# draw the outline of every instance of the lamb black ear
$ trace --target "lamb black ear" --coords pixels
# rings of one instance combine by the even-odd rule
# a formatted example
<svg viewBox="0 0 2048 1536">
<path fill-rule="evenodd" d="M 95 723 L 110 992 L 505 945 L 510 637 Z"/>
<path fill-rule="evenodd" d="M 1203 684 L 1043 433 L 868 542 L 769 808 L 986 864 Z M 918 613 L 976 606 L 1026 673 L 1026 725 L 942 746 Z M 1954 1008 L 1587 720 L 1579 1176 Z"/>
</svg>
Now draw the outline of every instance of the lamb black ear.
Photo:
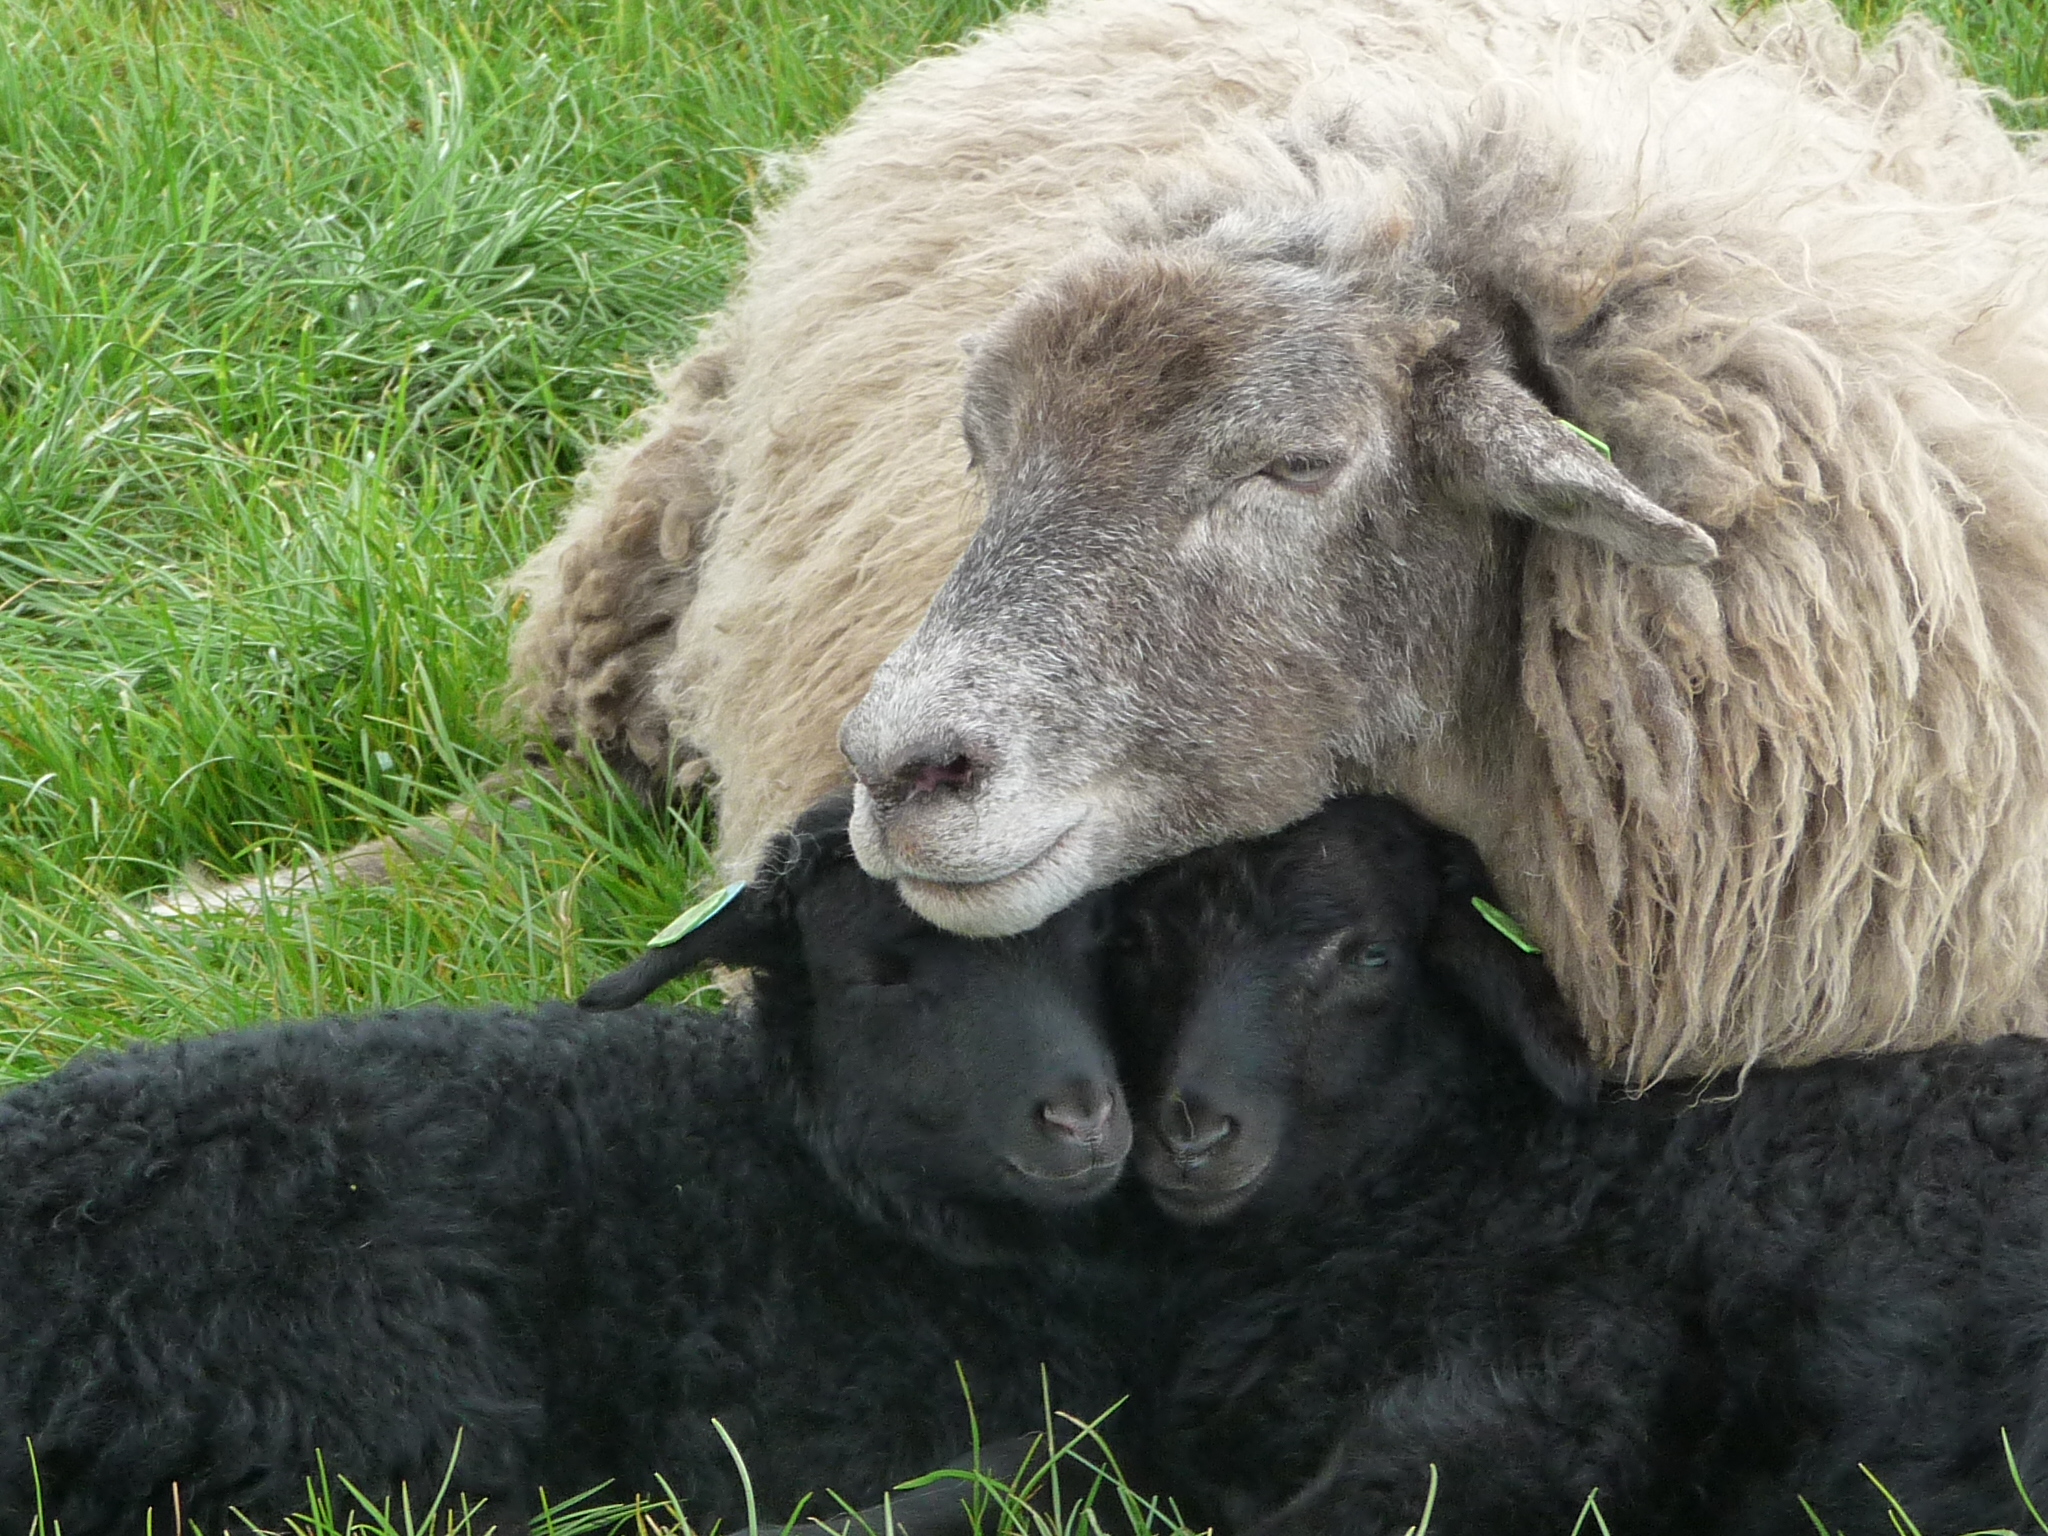
<svg viewBox="0 0 2048 1536">
<path fill-rule="evenodd" d="M 807 810 L 794 827 L 772 841 L 753 880 L 714 892 L 681 915 L 672 927 L 680 929 L 671 940 L 658 935 L 644 954 L 622 968 L 592 983 L 577 1000 L 580 1007 L 605 1012 L 639 1003 L 669 981 L 714 964 L 736 969 L 752 969 L 789 961 L 800 942 L 795 899 L 823 866 L 852 858 L 844 827 L 850 796 L 832 796 Z"/>
<path fill-rule="evenodd" d="M 1596 1101 L 1599 1080 L 1576 1018 L 1539 953 L 1523 946 L 1530 942 L 1506 916 L 1477 851 L 1465 839 L 1443 833 L 1443 890 L 1425 947 L 1426 959 L 1439 978 L 1512 1042 L 1534 1076 L 1562 1103 L 1587 1108 Z M 1501 916 L 1491 920 L 1474 898 Z"/>
<path fill-rule="evenodd" d="M 1635 563 L 1657 566 L 1697 565 L 1714 558 L 1719 549 L 1706 530 L 1652 501 L 1609 461 L 1603 448 L 1552 412 L 1504 371 L 1481 363 L 1432 356 L 1416 369 L 1419 445 L 1426 463 L 1454 496 L 1588 538 Z"/>
<path fill-rule="evenodd" d="M 719 909 L 702 917 L 698 924 L 668 942 L 657 938 L 636 960 L 592 983 L 577 1000 L 580 1007 L 602 1011 L 617 1010 L 640 1002 L 669 981 L 712 964 L 744 969 L 767 964 L 790 942 L 794 925 L 789 903 L 773 883 L 728 887 L 699 902 L 698 909 L 727 898 Z"/>
</svg>

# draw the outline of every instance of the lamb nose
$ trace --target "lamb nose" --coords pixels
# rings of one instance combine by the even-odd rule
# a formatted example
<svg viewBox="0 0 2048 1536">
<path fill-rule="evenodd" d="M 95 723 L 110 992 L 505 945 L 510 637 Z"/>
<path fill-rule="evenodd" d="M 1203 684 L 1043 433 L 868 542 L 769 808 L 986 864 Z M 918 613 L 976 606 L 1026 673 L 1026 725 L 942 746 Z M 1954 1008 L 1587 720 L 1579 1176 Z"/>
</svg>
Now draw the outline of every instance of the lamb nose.
<svg viewBox="0 0 2048 1536">
<path fill-rule="evenodd" d="M 1114 1113 L 1114 1097 L 1093 1084 L 1075 1084 L 1064 1094 L 1039 1104 L 1037 1117 L 1047 1134 L 1057 1140 L 1069 1140 L 1082 1145 L 1094 1145 L 1102 1140 Z"/>
<path fill-rule="evenodd" d="M 1239 1128 L 1236 1119 L 1175 1094 L 1161 1117 L 1160 1136 L 1177 1165 L 1184 1169 L 1198 1168 L 1236 1134 Z"/>
</svg>

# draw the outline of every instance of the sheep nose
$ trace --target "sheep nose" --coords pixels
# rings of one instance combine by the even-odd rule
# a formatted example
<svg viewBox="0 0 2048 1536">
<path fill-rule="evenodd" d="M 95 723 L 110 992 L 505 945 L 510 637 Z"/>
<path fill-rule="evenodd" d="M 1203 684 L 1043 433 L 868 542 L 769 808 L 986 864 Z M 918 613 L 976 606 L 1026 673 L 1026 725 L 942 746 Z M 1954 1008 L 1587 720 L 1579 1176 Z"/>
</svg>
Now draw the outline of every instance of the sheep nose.
<svg viewBox="0 0 2048 1536">
<path fill-rule="evenodd" d="M 949 735 L 912 746 L 877 764 L 849 757 L 855 776 L 882 809 L 892 809 L 920 796 L 969 793 L 986 774 L 988 757 L 957 737 Z"/>
<path fill-rule="evenodd" d="M 1161 1115 L 1158 1128 L 1161 1139 L 1177 1166 L 1185 1172 L 1200 1168 L 1238 1133 L 1239 1125 L 1235 1118 L 1176 1093 L 1169 1100 Z"/>
<path fill-rule="evenodd" d="M 1097 1084 L 1076 1082 L 1056 1096 L 1041 1103 L 1037 1109 L 1037 1118 L 1044 1133 L 1056 1141 L 1069 1141 L 1085 1147 L 1097 1147 L 1105 1138 L 1115 1114 L 1115 1096 Z"/>
</svg>

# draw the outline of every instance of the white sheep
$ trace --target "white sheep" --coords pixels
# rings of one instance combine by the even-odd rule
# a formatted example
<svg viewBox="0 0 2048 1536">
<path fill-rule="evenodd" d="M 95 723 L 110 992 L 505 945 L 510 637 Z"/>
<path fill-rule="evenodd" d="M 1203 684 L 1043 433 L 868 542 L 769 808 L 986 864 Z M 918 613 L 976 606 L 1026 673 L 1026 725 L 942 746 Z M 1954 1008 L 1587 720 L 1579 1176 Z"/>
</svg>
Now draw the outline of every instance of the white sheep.
<svg viewBox="0 0 2048 1536">
<path fill-rule="evenodd" d="M 802 184 L 760 226 L 748 275 L 632 441 L 599 461 L 560 535 L 516 579 L 532 604 L 515 644 L 515 676 L 532 719 L 657 783 L 709 759 L 729 863 L 745 868 L 766 836 L 846 772 L 834 734 L 967 549 L 993 497 L 1011 540 L 1028 514 L 972 473 L 959 428 L 967 335 L 1003 334 L 1136 252 L 1223 251 L 1241 229 L 1324 229 L 1302 271 L 1341 281 L 1340 226 L 1446 289 L 1445 345 L 1495 357 L 1541 406 L 1611 444 L 1614 481 L 1696 535 L 1687 554 L 1584 533 L 1577 504 L 1516 502 L 1493 477 L 1457 485 L 1393 463 L 1418 488 L 1402 515 L 1469 531 L 1472 558 L 1500 565 L 1453 642 L 1499 655 L 1480 693 L 1424 676 L 1313 738 L 1202 762 L 1203 718 L 1184 722 L 1189 767 L 1058 755 L 1100 720 L 1121 730 L 1158 703 L 1118 688 L 1172 681 L 1176 709 L 1207 663 L 1154 626 L 1141 669 L 1097 665 L 1112 630 L 1068 629 L 1076 675 L 1002 676 L 1025 571 L 986 538 L 975 562 L 998 601 L 914 640 L 848 739 L 880 794 L 855 821 L 865 854 L 939 921 L 987 930 L 1024 925 L 1064 895 L 1195 845 L 1279 825 L 1340 784 L 1388 788 L 1474 839 L 1538 931 L 1606 1066 L 1636 1076 L 2001 1033 L 2039 1017 L 2048 898 L 2048 169 L 2005 135 L 1931 28 L 1912 22 L 1869 51 L 1821 4 L 1737 18 L 1685 0 L 1072 0 L 904 71 L 802 165 Z M 1002 883 L 1059 802 L 1091 807 L 1086 841 L 1056 880 Z M 971 727 L 1003 743 L 1001 794 L 972 753 L 921 762 L 919 751 Z M 1391 431 L 1412 358 L 1378 335 Z M 1245 666 L 1220 678 L 1222 716 L 1266 685 Z M 972 679 L 993 678 L 972 720 L 945 712 Z M 1158 590 L 1162 565 L 1112 573 L 1133 595 Z"/>
</svg>

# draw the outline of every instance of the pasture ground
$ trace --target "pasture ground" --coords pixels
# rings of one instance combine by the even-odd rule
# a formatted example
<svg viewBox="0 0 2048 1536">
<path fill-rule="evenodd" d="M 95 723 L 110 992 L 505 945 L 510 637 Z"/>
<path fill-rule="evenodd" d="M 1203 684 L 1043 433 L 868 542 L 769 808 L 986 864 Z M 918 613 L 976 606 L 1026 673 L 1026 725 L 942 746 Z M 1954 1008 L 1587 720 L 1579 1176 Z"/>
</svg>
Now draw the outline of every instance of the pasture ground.
<svg viewBox="0 0 2048 1536">
<path fill-rule="evenodd" d="M 342 889 L 257 913 L 148 921 L 135 898 L 189 876 L 235 877 L 349 843 L 433 810 L 512 756 L 497 692 L 509 622 L 493 584 L 549 533 L 579 463 L 648 394 L 648 363 L 679 351 L 730 279 L 771 156 L 816 137 L 895 65 L 995 17 L 997 0 L 368 0 L 0 0 L 0 1083 L 38 1076 L 84 1047 L 411 1000 L 562 996 L 622 960 L 706 875 L 699 825 L 671 826 L 616 797 L 546 790 L 443 860 L 401 868 L 390 887 Z M 2039 0 L 1926 0 L 1980 75 L 2020 98 L 2048 97 L 2048 7 Z M 1839 0 L 1859 25 L 1881 30 L 1903 0 Z M 2011 105 L 2015 128 L 2048 128 L 2048 103 Z"/>
</svg>

